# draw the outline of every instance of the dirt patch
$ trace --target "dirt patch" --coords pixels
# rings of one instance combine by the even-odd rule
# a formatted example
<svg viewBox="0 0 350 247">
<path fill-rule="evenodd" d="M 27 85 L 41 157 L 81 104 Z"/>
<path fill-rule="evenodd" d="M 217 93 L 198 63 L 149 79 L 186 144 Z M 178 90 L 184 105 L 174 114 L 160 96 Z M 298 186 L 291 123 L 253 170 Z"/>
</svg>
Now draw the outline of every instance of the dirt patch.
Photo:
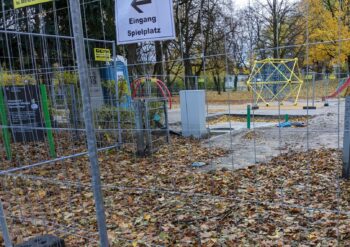
<svg viewBox="0 0 350 247">
<path fill-rule="evenodd" d="M 262 138 L 262 135 L 259 133 L 255 131 L 250 131 L 246 133 L 241 137 L 246 140 L 251 140 L 258 139 Z"/>
<path fill-rule="evenodd" d="M 247 117 L 245 116 L 224 115 L 219 117 L 208 120 L 207 122 L 212 125 L 214 124 L 228 122 L 247 122 Z M 258 122 L 269 122 L 273 123 L 284 122 L 285 120 L 284 116 L 263 116 L 255 115 L 251 117 L 251 121 Z M 310 119 L 313 117 L 309 116 L 310 117 L 304 116 L 289 116 L 289 121 L 296 122 L 306 122 L 308 118 Z"/>
</svg>

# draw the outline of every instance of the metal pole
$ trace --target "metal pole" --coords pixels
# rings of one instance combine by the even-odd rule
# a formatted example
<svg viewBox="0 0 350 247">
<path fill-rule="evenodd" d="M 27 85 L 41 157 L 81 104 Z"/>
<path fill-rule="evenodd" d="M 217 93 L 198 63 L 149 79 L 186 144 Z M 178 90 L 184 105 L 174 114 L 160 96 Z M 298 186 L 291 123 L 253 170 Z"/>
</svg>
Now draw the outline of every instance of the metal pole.
<svg viewBox="0 0 350 247">
<path fill-rule="evenodd" d="M 0 227 L 4 240 L 5 245 L 6 247 L 10 247 L 14 246 L 12 244 L 8 230 L 8 229 L 4 212 L 3 206 L 1 200 L 0 201 Z"/>
<path fill-rule="evenodd" d="M 143 121 L 143 102 L 140 100 L 136 100 L 135 102 L 134 100 L 135 118 L 136 135 L 137 143 L 137 155 L 141 157 L 145 156 L 145 145 L 144 140 Z"/>
<path fill-rule="evenodd" d="M 316 76 L 316 72 L 313 73 L 312 84 L 312 88 L 313 86 L 312 91 L 312 105 L 314 108 L 315 104 L 315 84 Z"/>
<path fill-rule="evenodd" d="M 73 120 L 73 125 L 75 130 L 74 135 L 75 140 L 78 140 L 79 136 L 79 133 L 78 128 L 81 126 L 78 126 L 78 117 L 77 117 L 79 113 L 77 109 L 77 104 L 75 90 L 75 85 L 69 85 L 71 101 L 71 110 L 70 115 L 72 122 Z"/>
<path fill-rule="evenodd" d="M 324 107 L 329 106 L 328 99 L 328 92 L 329 80 L 329 76 L 327 73 L 325 83 L 326 83 L 325 87 L 325 91 L 324 96 L 325 94 L 324 98 L 325 96 L 325 101 L 324 106 L 326 106 Z"/>
<path fill-rule="evenodd" d="M 289 120 L 289 115 L 287 113 L 285 116 L 285 122 L 288 122 Z"/>
<path fill-rule="evenodd" d="M 347 98 L 346 96 L 345 109 L 345 117 L 344 130 L 343 149 L 343 178 L 348 179 L 350 179 L 350 132 L 350 96 L 348 96 Z"/>
<path fill-rule="evenodd" d="M 113 43 L 112 52 L 113 62 L 114 72 L 113 70 L 113 75 L 115 79 L 116 97 L 117 103 L 116 101 L 117 112 L 118 124 L 117 122 L 118 130 L 118 143 L 121 147 L 122 143 L 121 126 L 121 122 L 120 105 L 119 92 L 118 78 L 117 73 L 117 63 L 116 46 L 114 42 Z M 129 83 L 128 79 L 124 74 L 125 78 L 124 79 Z M 129 107 L 131 107 L 130 105 Z"/>
<path fill-rule="evenodd" d="M 146 143 L 147 153 L 145 154 L 149 155 L 152 154 L 153 150 L 152 143 L 152 133 L 150 121 L 149 106 L 148 107 L 149 101 L 145 100 L 144 103 L 144 107 L 143 107 L 145 119 L 145 123 L 146 131 L 145 129 L 146 137 Z"/>
<path fill-rule="evenodd" d="M 101 187 L 100 173 L 97 154 L 97 150 L 95 130 L 93 124 L 92 110 L 90 102 L 90 91 L 89 93 L 90 77 L 88 71 L 88 67 L 85 48 L 80 4 L 80 0 L 70 0 L 70 5 L 72 25 L 73 34 L 74 34 L 75 51 L 77 59 L 79 73 L 80 85 L 82 97 L 83 109 L 85 124 L 89 156 L 91 168 L 92 181 L 92 185 L 95 202 L 96 213 L 101 247 L 108 247 L 108 238 L 106 224 L 105 212 Z"/>
<path fill-rule="evenodd" d="M 170 140 L 169 120 L 168 119 L 167 101 L 168 100 L 164 100 L 163 103 L 163 107 L 165 116 L 165 120 L 166 132 L 167 137 L 166 138 L 168 144 Z"/>
<path fill-rule="evenodd" d="M 249 105 L 247 105 L 247 129 L 250 129 L 251 127 L 251 106 Z"/>
</svg>

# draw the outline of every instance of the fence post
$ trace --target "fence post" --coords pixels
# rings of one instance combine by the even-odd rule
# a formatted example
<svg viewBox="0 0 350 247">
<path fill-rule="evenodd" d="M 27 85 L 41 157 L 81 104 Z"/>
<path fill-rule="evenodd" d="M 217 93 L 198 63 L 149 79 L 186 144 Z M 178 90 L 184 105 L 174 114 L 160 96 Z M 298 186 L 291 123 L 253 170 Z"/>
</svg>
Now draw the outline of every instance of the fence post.
<svg viewBox="0 0 350 247">
<path fill-rule="evenodd" d="M 343 172 L 342 174 L 343 178 L 348 179 L 350 178 L 350 96 L 348 96 L 346 97 L 345 108 L 345 113 L 344 130 L 343 149 Z"/>
<path fill-rule="evenodd" d="M 289 120 L 289 115 L 287 114 L 285 114 L 285 122 L 288 122 Z"/>
<path fill-rule="evenodd" d="M 142 157 L 145 156 L 145 149 L 144 134 L 143 119 L 143 115 L 144 109 L 143 104 L 141 100 L 138 100 L 134 102 L 135 116 L 136 137 L 137 145 L 137 155 Z"/>
<path fill-rule="evenodd" d="M 3 92 L 3 91 L 0 87 L 0 123 L 4 126 L 2 129 L 3 136 L 6 153 L 7 159 L 11 161 L 12 155 L 10 141 L 10 136 L 8 128 L 8 123 L 6 114 L 6 110 Z"/>
<path fill-rule="evenodd" d="M 316 80 L 316 72 L 313 72 L 312 79 L 312 107 L 315 107 L 315 88 L 316 84 L 315 86 Z"/>
<path fill-rule="evenodd" d="M 115 42 L 113 42 L 112 53 L 115 78 L 116 96 L 116 104 L 112 104 L 117 107 L 117 115 L 118 121 L 117 125 L 118 131 L 118 142 L 120 148 L 122 144 L 122 137 L 121 122 L 120 105 L 119 90 L 118 79 L 116 74 L 117 72 L 117 62 L 116 47 Z M 126 77 L 125 79 L 127 79 Z M 129 107 L 131 107 L 130 105 Z"/>
<path fill-rule="evenodd" d="M 247 105 L 247 129 L 250 129 L 251 127 L 251 106 L 249 105 Z"/>
<path fill-rule="evenodd" d="M 4 240 L 5 246 L 8 247 L 12 247 L 12 244 L 8 230 L 8 229 L 7 225 L 4 211 L 3 206 L 1 200 L 0 201 L 0 229 L 2 233 Z"/>
<path fill-rule="evenodd" d="M 169 122 L 168 115 L 167 104 L 167 100 L 164 100 L 163 103 L 164 114 L 165 119 L 166 133 L 167 137 L 166 138 L 168 144 L 170 141 L 170 137 Z"/>
<path fill-rule="evenodd" d="M 144 108 L 143 106 L 144 114 L 145 127 L 146 139 L 146 154 L 150 155 L 153 151 L 152 142 L 152 134 L 150 120 L 151 122 L 150 117 L 151 117 L 149 113 L 149 105 L 148 105 L 150 102 L 146 100 L 144 102 Z"/>
<path fill-rule="evenodd" d="M 329 106 L 328 99 L 328 93 L 329 79 L 329 75 L 327 74 L 326 73 L 325 78 L 324 82 L 325 80 L 324 93 L 325 101 L 324 106 L 327 107 Z"/>
<path fill-rule="evenodd" d="M 74 36 L 75 50 L 77 60 L 82 98 L 86 133 L 91 170 L 92 181 L 92 185 L 95 203 L 97 221 L 101 247 L 109 247 L 108 239 L 104 205 L 101 187 L 100 171 L 98 161 L 96 139 L 95 130 L 93 124 L 92 110 L 90 102 L 90 92 L 89 94 L 90 77 L 88 71 L 88 67 L 85 48 L 81 12 L 79 0 L 69 0 L 70 6 L 72 26 Z"/>
<path fill-rule="evenodd" d="M 75 85 L 69 85 L 70 94 L 71 100 L 71 106 L 70 119 L 73 120 L 73 125 L 75 130 L 74 133 L 75 140 L 77 140 L 79 137 L 79 133 L 78 128 L 79 128 L 78 124 L 78 120 L 77 116 L 79 113 L 77 109 L 77 104 L 75 90 Z"/>
</svg>

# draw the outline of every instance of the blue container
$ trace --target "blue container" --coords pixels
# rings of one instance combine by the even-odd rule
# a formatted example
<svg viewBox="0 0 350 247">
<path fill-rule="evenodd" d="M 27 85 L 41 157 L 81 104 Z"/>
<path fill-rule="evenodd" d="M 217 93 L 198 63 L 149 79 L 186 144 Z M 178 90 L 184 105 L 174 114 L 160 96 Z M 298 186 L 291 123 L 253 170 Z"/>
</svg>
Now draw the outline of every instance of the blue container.
<svg viewBox="0 0 350 247">
<path fill-rule="evenodd" d="M 131 105 L 131 93 L 130 84 L 127 66 L 123 61 L 117 60 L 114 65 L 113 61 L 112 60 L 111 64 L 106 66 L 107 67 L 100 68 L 100 73 L 102 81 L 103 80 L 109 80 L 118 81 L 117 77 L 123 76 L 127 83 L 128 90 L 128 94 L 124 96 L 123 97 L 120 101 L 120 107 L 129 108 Z M 105 102 L 110 102 L 110 96 L 111 94 L 107 88 L 103 88 L 103 91 Z M 111 97 L 116 97 L 116 94 Z"/>
</svg>

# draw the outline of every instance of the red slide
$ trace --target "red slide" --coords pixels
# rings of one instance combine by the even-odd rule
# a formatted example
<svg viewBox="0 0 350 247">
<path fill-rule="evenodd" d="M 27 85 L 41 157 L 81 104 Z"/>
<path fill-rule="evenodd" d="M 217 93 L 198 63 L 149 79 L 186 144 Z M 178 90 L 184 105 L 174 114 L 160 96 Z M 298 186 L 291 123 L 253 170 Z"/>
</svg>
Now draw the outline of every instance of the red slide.
<svg viewBox="0 0 350 247">
<path fill-rule="evenodd" d="M 172 97 L 171 93 L 165 83 L 160 80 L 156 78 L 154 79 L 156 79 L 155 83 L 159 89 L 163 97 L 168 99 L 169 107 L 171 110 L 172 108 Z M 133 81 L 131 84 L 132 92 L 132 98 L 135 98 L 137 93 L 137 90 L 145 80 L 149 79 L 151 78 L 147 78 L 143 77 Z"/>
<path fill-rule="evenodd" d="M 350 86 L 350 78 L 348 78 L 346 82 L 334 92 L 325 98 L 332 98 L 336 97 L 349 86 Z"/>
</svg>

